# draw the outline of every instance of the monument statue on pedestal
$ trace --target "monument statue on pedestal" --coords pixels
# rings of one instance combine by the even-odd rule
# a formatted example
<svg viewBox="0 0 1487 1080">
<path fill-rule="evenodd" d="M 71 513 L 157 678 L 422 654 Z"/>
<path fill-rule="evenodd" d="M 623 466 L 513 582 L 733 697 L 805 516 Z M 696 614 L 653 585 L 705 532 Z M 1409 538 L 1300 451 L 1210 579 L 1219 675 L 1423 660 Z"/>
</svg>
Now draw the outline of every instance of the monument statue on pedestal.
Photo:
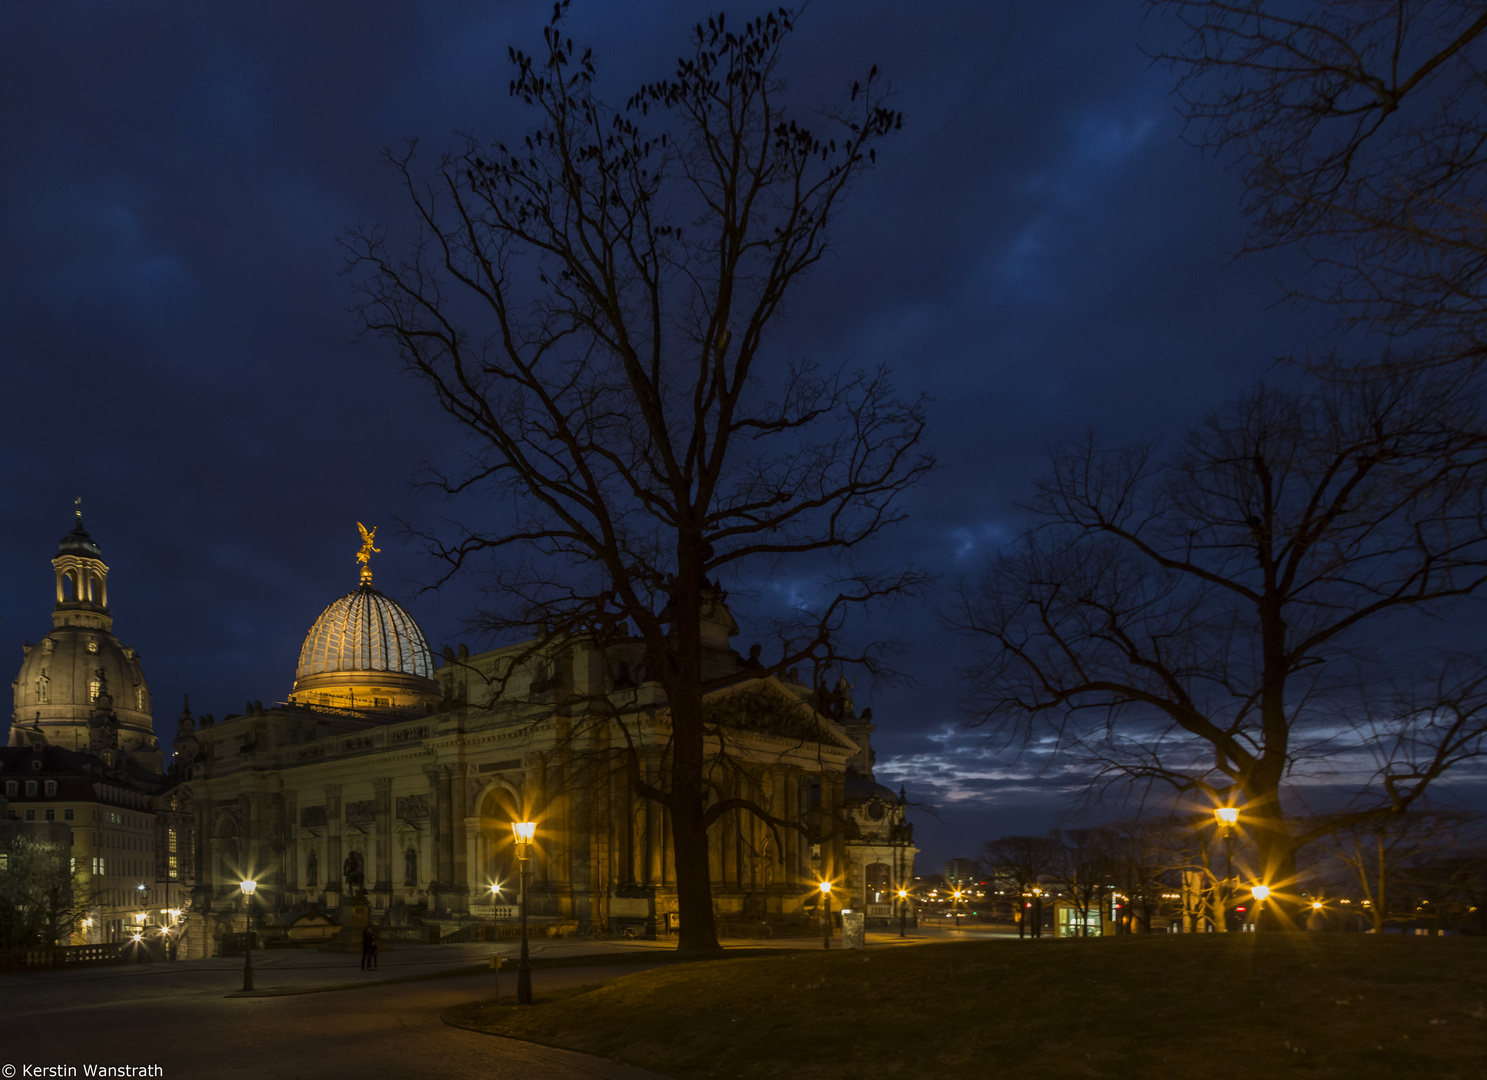
<svg viewBox="0 0 1487 1080">
<path fill-rule="evenodd" d="M 343 874 L 347 884 L 350 895 L 354 897 L 360 897 L 365 895 L 363 862 L 360 853 L 353 850 L 347 855 L 343 865 Z"/>
</svg>

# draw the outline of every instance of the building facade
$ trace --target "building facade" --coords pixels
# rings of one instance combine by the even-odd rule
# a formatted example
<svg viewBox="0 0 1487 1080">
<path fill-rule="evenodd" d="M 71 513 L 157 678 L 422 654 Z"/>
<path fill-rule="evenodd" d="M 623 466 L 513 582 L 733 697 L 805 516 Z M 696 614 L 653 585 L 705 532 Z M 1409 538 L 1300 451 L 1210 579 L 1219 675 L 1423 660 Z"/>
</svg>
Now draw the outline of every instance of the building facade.
<svg viewBox="0 0 1487 1080">
<path fill-rule="evenodd" d="M 142 925 L 181 932 L 183 956 L 209 955 L 223 935 L 248 928 L 242 881 L 257 882 L 252 911 L 257 925 L 342 918 L 345 903 L 363 897 L 372 921 L 385 925 L 438 924 L 446 928 L 516 918 L 516 875 L 511 822 L 538 823 L 528 912 L 552 931 L 663 934 L 677 925 L 676 874 L 667 811 L 639 794 L 640 782 L 664 786 L 671 726 L 664 692 L 644 674 L 641 642 L 574 637 L 483 652 L 447 651 L 439 665 L 413 615 L 373 586 L 366 529 L 358 588 L 328 604 L 301 644 L 295 678 L 285 700 L 217 720 L 182 710 L 169 773 L 164 771 L 140 657 L 114 638 L 106 588 L 108 569 L 79 516 L 54 560 L 53 631 L 23 649 L 9 741 L 0 762 L 11 817 L 70 826 L 79 880 L 94 907 L 83 941 L 123 940 Z M 801 828 L 773 828 L 745 809 L 722 815 L 709 833 L 714 902 L 725 933 L 802 925 L 815 916 L 821 880 L 833 882 L 833 909 L 862 908 L 876 921 L 897 917 L 896 890 L 912 882 L 915 851 L 904 798 L 873 781 L 871 710 L 859 716 L 844 681 L 834 691 L 771 675 L 731 647 L 738 630 L 720 589 L 713 587 L 704 626 L 713 790 Z"/>
<path fill-rule="evenodd" d="M 22 823 L 55 823 L 68 830 L 75 886 L 88 906 L 71 944 L 123 941 L 144 930 L 179 927 L 189 900 L 193 816 L 179 772 L 162 772 L 162 752 L 154 732 L 151 698 L 138 653 L 115 638 L 107 588 L 108 569 L 98 545 L 85 530 L 79 510 L 73 529 L 61 541 L 53 564 L 55 592 L 52 629 L 36 643 L 23 643 L 21 669 L 12 684 L 14 702 L 8 745 L 0 750 L 0 787 L 7 802 L 6 817 Z"/>
<path fill-rule="evenodd" d="M 419 625 L 399 604 L 374 589 L 366 566 L 359 589 L 329 605 L 307 635 L 289 699 L 199 726 L 189 785 L 196 816 L 196 911 L 212 936 L 242 928 L 242 879 L 257 881 L 255 908 L 276 922 L 334 912 L 363 889 L 373 922 L 458 924 L 514 918 L 516 871 L 510 823 L 534 819 L 538 827 L 528 911 L 556 931 L 656 934 L 676 925 L 675 869 L 666 810 L 637 794 L 636 781 L 663 784 L 670 721 L 661 687 L 643 676 L 639 640 L 598 645 L 582 637 L 471 654 L 462 649 L 436 668 Z M 834 897 L 888 919 L 897 887 L 912 880 L 914 849 L 904 799 L 872 782 L 871 716 L 858 717 L 844 685 L 828 695 L 797 681 L 765 676 L 728 643 L 737 630 L 720 591 L 714 590 L 705 632 L 712 691 L 705 701 L 715 728 L 711 777 L 719 798 L 747 799 L 777 819 L 805 822 L 806 830 L 772 829 L 747 811 L 725 814 L 711 829 L 714 904 L 724 925 L 788 924 L 810 918 L 822 878 L 834 881 Z"/>
</svg>

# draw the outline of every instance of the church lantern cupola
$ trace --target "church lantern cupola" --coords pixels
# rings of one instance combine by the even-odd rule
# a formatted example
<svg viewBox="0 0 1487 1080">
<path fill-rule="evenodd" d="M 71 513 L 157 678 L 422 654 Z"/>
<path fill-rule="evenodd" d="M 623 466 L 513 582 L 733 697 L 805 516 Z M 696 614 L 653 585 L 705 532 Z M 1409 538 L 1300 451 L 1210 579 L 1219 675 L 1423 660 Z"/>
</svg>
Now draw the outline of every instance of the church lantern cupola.
<svg viewBox="0 0 1487 1080">
<path fill-rule="evenodd" d="M 107 588 L 108 567 L 103 561 L 99 545 L 85 530 L 79 505 L 72 530 L 63 537 L 53 561 L 55 597 L 51 631 L 36 644 L 24 644 L 22 664 L 13 683 L 10 745 L 43 744 L 101 755 L 112 766 L 125 760 L 147 773 L 160 773 L 162 754 L 154 734 L 150 694 L 138 653 L 115 638 Z"/>
<path fill-rule="evenodd" d="M 75 512 L 76 518 L 74 527 L 60 542 L 57 556 L 52 560 L 55 576 L 56 603 L 53 616 L 54 626 L 72 625 L 92 627 L 106 631 L 112 629 L 112 618 L 109 612 L 107 592 L 108 566 L 102 561 L 100 548 L 84 528 L 79 498 Z"/>
</svg>

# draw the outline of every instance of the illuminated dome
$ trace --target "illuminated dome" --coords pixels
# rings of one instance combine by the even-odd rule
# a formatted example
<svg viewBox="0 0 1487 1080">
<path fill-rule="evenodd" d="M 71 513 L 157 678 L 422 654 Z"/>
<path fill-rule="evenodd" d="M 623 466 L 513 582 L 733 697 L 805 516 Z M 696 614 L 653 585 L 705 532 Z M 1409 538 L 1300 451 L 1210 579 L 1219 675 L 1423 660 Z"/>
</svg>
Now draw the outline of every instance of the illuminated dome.
<svg viewBox="0 0 1487 1080">
<path fill-rule="evenodd" d="M 433 678 L 434 667 L 426 637 L 414 619 L 401 605 L 373 588 L 368 567 L 371 533 L 364 531 L 362 586 L 327 606 L 310 629 L 302 647 L 290 701 L 300 704 L 363 711 L 423 711 L 437 702 L 442 694 Z"/>
</svg>

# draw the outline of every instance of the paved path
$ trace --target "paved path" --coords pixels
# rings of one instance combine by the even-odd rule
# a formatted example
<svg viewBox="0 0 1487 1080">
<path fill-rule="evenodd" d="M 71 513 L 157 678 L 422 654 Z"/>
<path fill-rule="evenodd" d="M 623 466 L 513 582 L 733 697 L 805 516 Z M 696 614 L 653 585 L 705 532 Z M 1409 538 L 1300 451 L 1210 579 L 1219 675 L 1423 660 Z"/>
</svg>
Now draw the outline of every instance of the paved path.
<svg viewBox="0 0 1487 1080">
<path fill-rule="evenodd" d="M 378 971 L 361 972 L 358 955 L 292 950 L 262 950 L 254 956 L 255 994 L 241 993 L 241 960 L 215 959 L 0 976 L 0 1080 L 8 1063 L 24 1078 L 24 1066 L 74 1066 L 83 1078 L 86 1064 L 158 1066 L 167 1079 L 241 1077 L 245 1080 L 424 1080 L 595 1080 L 656 1080 L 653 1074 L 598 1058 L 452 1028 L 439 1018 L 449 1006 L 492 996 L 494 978 L 487 964 L 492 952 L 514 961 L 514 944 L 400 946 L 382 954 Z M 672 961 L 670 942 L 598 942 L 565 940 L 534 943 L 535 960 L 565 960 L 565 965 L 534 971 L 536 990 L 601 982 Z M 733 947 L 820 948 L 811 938 L 729 944 Z M 948 937 L 929 933 L 900 942 L 895 935 L 869 935 L 870 947 L 906 945 Z M 586 965 L 579 957 L 631 954 L 632 962 Z M 514 993 L 514 973 L 504 969 L 499 976 L 502 997 Z"/>
<path fill-rule="evenodd" d="M 489 945 L 407 947 L 382 954 L 378 971 L 361 972 L 359 955 L 273 950 L 254 954 L 255 995 L 241 994 L 241 961 L 218 959 L 37 973 L 0 978 L 0 1077 L 11 1064 L 22 1077 L 26 1066 L 73 1066 L 81 1078 L 86 1064 L 158 1066 L 167 1078 L 245 1077 L 254 1080 L 327 1080 L 381 1078 L 479 1080 L 654 1080 L 653 1074 L 597 1058 L 448 1027 L 440 1016 L 450 1006 L 491 996 L 494 978 L 486 960 L 493 951 L 510 956 L 515 948 Z M 665 951 L 649 945 L 654 961 L 596 966 L 566 966 L 533 972 L 538 990 L 600 982 L 671 961 Z M 647 946 L 557 942 L 536 945 L 534 957 L 551 959 L 593 953 L 636 952 Z M 499 975 L 502 996 L 514 993 L 514 972 Z M 347 993 L 313 992 L 351 986 Z"/>
</svg>

